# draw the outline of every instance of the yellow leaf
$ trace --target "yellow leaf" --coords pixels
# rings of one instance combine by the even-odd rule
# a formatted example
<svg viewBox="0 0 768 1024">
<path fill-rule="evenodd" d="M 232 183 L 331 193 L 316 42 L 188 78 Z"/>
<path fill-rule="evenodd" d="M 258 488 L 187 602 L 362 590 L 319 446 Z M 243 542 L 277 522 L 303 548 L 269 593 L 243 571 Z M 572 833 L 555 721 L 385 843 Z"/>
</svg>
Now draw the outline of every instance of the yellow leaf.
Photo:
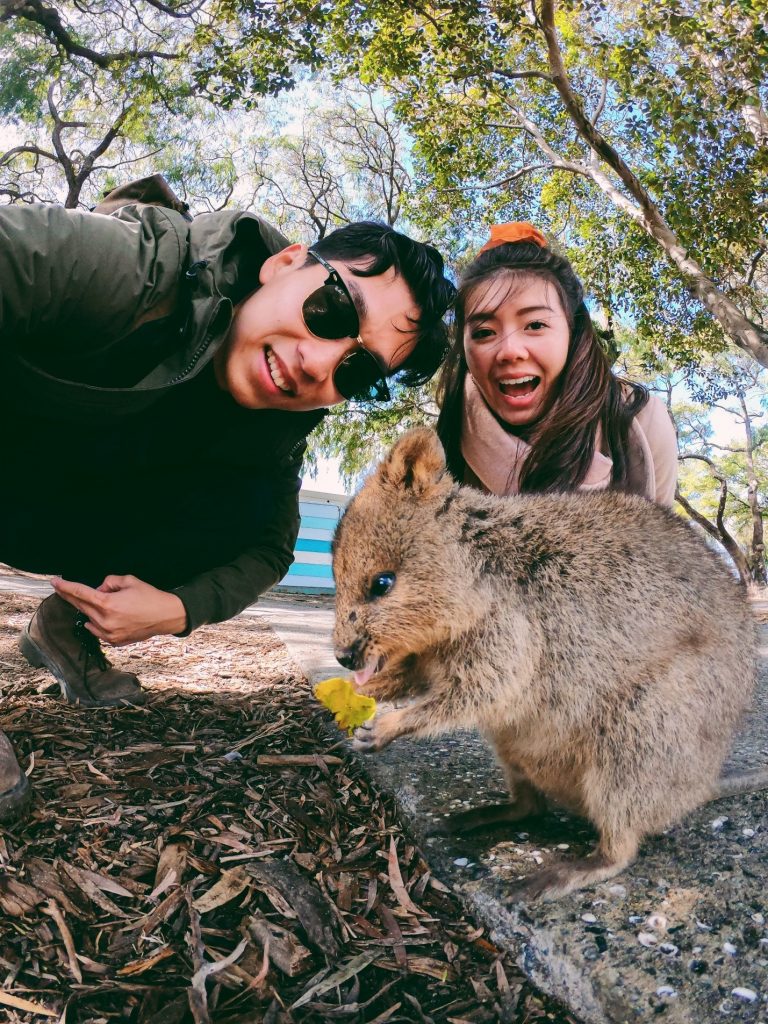
<svg viewBox="0 0 768 1024">
<path fill-rule="evenodd" d="M 346 729 L 351 736 L 355 729 L 374 716 L 376 709 L 376 702 L 374 698 L 361 695 L 355 691 L 350 681 L 340 677 L 336 677 L 319 682 L 315 687 L 314 691 L 316 698 L 334 714 L 337 725 L 342 729 Z"/>
</svg>

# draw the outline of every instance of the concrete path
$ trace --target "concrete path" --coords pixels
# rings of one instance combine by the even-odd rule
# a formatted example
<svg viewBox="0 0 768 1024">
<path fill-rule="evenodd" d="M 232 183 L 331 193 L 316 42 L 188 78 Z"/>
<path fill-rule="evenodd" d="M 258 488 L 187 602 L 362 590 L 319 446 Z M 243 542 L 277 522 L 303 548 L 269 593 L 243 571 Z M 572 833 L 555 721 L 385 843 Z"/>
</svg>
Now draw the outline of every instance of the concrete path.
<svg viewBox="0 0 768 1024">
<path fill-rule="evenodd" d="M 266 617 L 285 644 L 309 681 L 313 683 L 329 677 L 345 674 L 334 657 L 331 638 L 334 617 L 332 599 L 310 601 L 302 597 L 293 598 L 282 594 L 277 595 L 267 594 L 257 604 L 246 610 L 246 614 L 260 614 Z"/>
<path fill-rule="evenodd" d="M 511 826 L 469 836 L 429 836 L 433 825 L 443 814 L 503 797 L 502 775 L 482 742 L 475 735 L 461 734 L 430 742 L 399 741 L 383 753 L 366 759 L 367 770 L 381 788 L 394 794 L 436 873 L 459 893 L 476 916 L 490 928 L 494 942 L 511 950 L 524 970 L 540 988 L 555 996 L 588 1024 L 626 1024 L 658 1018 L 677 1024 L 706 1024 L 717 1021 L 768 1022 L 768 795 L 760 793 L 707 805 L 675 828 L 643 844 L 639 860 L 620 877 L 552 904 L 514 907 L 506 902 L 505 882 L 558 855 L 558 849 L 581 853 L 591 850 L 594 836 L 586 825 L 562 813 L 514 832 Z M 281 597 L 263 599 L 252 611 L 266 617 L 312 681 L 340 673 L 331 646 L 332 610 L 327 606 L 313 607 Z M 760 627 L 761 679 L 758 695 L 734 745 L 730 763 L 733 768 L 768 766 L 768 624 Z"/>
<path fill-rule="evenodd" d="M 41 599 L 53 592 L 52 588 L 46 580 L 27 576 L 13 575 L 0 575 L 0 592 L 23 594 L 32 597 L 40 595 Z"/>
</svg>

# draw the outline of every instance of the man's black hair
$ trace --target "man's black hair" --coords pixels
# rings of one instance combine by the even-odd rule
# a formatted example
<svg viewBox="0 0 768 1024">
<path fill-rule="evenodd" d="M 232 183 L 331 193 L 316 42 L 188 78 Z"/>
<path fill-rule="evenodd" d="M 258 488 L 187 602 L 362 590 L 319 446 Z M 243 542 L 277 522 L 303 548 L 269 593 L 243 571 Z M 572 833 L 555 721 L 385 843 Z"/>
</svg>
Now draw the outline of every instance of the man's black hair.
<svg viewBox="0 0 768 1024">
<path fill-rule="evenodd" d="M 392 266 L 408 285 L 421 314 L 415 322 L 416 344 L 411 353 L 392 375 L 397 382 L 409 386 L 419 386 L 429 380 L 444 360 L 448 346 L 447 328 L 442 318 L 455 297 L 455 287 L 444 275 L 444 262 L 439 252 L 429 244 L 418 242 L 382 223 L 374 221 L 361 221 L 335 230 L 311 246 L 312 250 L 327 259 L 335 259 L 345 263 L 354 276 L 371 277 L 382 274 Z M 365 262 L 363 267 L 353 265 L 359 261 Z M 308 263 L 315 262 L 308 256 Z"/>
</svg>

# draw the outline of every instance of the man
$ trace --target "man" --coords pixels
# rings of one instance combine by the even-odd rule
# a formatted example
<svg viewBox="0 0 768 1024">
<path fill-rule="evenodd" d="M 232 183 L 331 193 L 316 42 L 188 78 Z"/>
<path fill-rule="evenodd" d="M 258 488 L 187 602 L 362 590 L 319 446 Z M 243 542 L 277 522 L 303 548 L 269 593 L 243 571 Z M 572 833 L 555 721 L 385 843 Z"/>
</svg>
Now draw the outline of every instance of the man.
<svg viewBox="0 0 768 1024">
<path fill-rule="evenodd" d="M 109 664 L 99 642 L 122 645 L 160 634 L 186 635 L 200 625 L 233 617 L 282 577 L 290 566 L 298 524 L 299 475 L 307 437 L 331 405 L 347 400 L 387 400 L 389 378 L 415 386 L 431 377 L 446 351 L 443 315 L 454 293 L 437 251 L 381 225 L 365 222 L 335 231 L 310 248 L 291 244 L 254 214 L 226 211 L 190 218 L 161 177 L 155 176 L 114 191 L 92 214 L 46 206 L 0 208 L 0 419 L 5 443 L 0 491 L 0 560 L 28 571 L 55 572 L 55 594 L 43 601 L 20 639 L 27 660 L 52 671 L 66 700 L 92 708 L 143 702 L 138 678 Z M 28 785 L 6 737 L 0 732 L 0 820 L 16 817 L 28 798 Z"/>
</svg>

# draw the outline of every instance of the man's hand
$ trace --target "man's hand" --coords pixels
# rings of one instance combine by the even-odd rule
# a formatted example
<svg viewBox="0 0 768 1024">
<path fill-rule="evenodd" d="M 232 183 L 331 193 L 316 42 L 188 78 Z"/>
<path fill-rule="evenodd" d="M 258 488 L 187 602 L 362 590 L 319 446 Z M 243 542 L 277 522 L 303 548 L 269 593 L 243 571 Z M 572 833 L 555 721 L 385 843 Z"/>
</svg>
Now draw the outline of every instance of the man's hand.
<svg viewBox="0 0 768 1024">
<path fill-rule="evenodd" d="M 50 581 L 57 593 L 89 618 L 84 627 L 101 640 L 117 647 L 143 640 L 155 635 L 180 633 L 187 628 L 186 611 L 180 598 L 172 593 L 160 590 L 132 576 L 110 576 L 96 589 L 80 583 L 68 581 L 55 577 Z"/>
</svg>

